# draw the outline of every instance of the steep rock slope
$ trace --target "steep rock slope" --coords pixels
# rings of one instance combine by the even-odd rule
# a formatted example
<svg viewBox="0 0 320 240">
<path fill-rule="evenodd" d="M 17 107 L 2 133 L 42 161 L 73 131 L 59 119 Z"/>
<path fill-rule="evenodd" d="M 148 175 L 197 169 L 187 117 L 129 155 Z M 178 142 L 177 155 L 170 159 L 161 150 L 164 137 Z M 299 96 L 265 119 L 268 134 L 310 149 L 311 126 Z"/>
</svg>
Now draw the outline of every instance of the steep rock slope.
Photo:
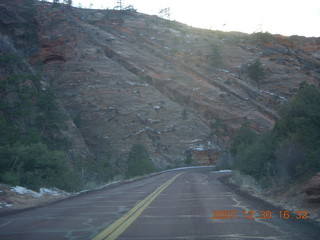
<svg viewBox="0 0 320 240">
<path fill-rule="evenodd" d="M 259 33 L 250 35 L 239 33 L 226 33 L 192 28 L 182 24 L 131 11 L 96 10 L 68 8 L 64 6 L 54 7 L 49 3 L 37 2 L 35 18 L 37 28 L 38 50 L 28 56 L 33 67 L 42 67 L 46 83 L 54 87 L 64 107 L 83 137 L 85 144 L 96 158 L 108 158 L 121 169 L 125 164 L 125 158 L 132 144 L 140 142 L 146 145 L 154 161 L 160 169 L 169 165 L 182 164 L 187 155 L 191 153 L 201 163 L 213 163 L 217 153 L 227 145 L 231 136 L 245 122 L 249 122 L 251 127 L 257 131 L 264 131 L 271 128 L 278 117 L 276 109 L 280 103 L 293 96 L 303 80 L 318 87 L 320 78 L 319 65 L 320 38 L 313 38 L 276 36 L 265 33 Z M 257 60 L 261 61 L 265 76 L 262 81 L 253 81 L 247 74 L 247 66 Z M 8 10 L 12 0 L 1 7 Z"/>
<path fill-rule="evenodd" d="M 1 17 L 0 20 L 1 25 L 0 44 L 0 54 L 1 60 L 0 75 L 0 79 L 3 80 L 11 75 L 25 78 L 25 84 L 35 90 L 45 92 L 48 90 L 49 84 L 45 78 L 41 78 L 38 71 L 24 59 L 30 56 L 35 56 L 38 52 L 39 48 L 38 29 L 39 25 L 37 19 L 35 18 L 37 11 L 32 1 L 4 1 L 0 6 Z M 72 156 L 80 161 L 90 157 L 90 152 L 84 141 L 80 131 L 75 125 L 69 115 L 60 101 L 58 99 L 58 112 L 65 118 L 64 127 L 58 125 L 55 135 L 64 137 L 73 143 L 72 149 L 69 154 L 72 160 Z M 2 95 L 3 100 L 11 102 L 15 97 Z M 30 118 L 32 123 L 38 117 L 31 114 Z M 27 99 L 32 101 L 32 106 L 36 104 L 34 99 Z M 39 78 L 39 84 L 35 84 L 34 81 Z M 27 79 L 33 79 L 33 82 Z M 9 87 L 6 91 L 10 91 Z"/>
<path fill-rule="evenodd" d="M 147 76 L 136 73 L 138 69 L 107 44 L 110 39 L 117 38 L 115 35 L 80 20 L 82 15 L 62 9 L 57 9 L 48 7 L 41 17 L 51 16 L 47 21 L 39 21 L 45 24 L 41 26 L 40 37 L 41 49 L 40 58 L 44 65 L 47 80 L 53 85 L 65 107 L 79 128 L 88 146 L 96 157 L 102 158 L 111 152 L 116 155 L 114 161 L 122 161 L 134 143 L 140 142 L 146 145 L 152 155 L 152 159 L 158 167 L 163 168 L 170 164 L 182 163 L 186 157 L 186 151 L 191 149 L 218 150 L 220 146 L 212 144 L 209 138 L 210 128 L 183 105 L 161 92 L 150 82 L 146 80 Z M 57 19 L 64 19 L 63 23 L 58 23 Z M 145 59 L 146 62 L 151 61 L 152 54 L 149 60 Z M 185 109 L 186 117 L 182 114 Z"/>
<path fill-rule="evenodd" d="M 163 166 L 175 160 L 183 160 L 185 151 L 189 149 L 198 150 L 218 149 L 228 142 L 228 138 L 244 121 L 249 121 L 252 127 L 259 131 L 271 128 L 277 116 L 276 106 L 293 94 L 303 80 L 317 86 L 319 77 L 318 73 L 319 61 L 311 54 L 319 49 L 319 39 L 312 39 L 299 44 L 302 38 L 292 39 L 264 34 L 249 36 L 237 33 L 229 34 L 196 29 L 177 23 L 130 11 L 104 11 L 57 8 L 42 5 L 39 12 L 41 52 L 40 57 L 49 76 L 68 112 L 76 121 L 91 151 L 98 155 L 111 150 L 118 153 L 126 153 L 134 142 L 142 142 L 146 144 L 158 166 Z M 244 66 L 258 59 L 262 62 L 266 77 L 259 86 L 246 75 Z M 218 59 L 219 64 L 211 64 L 210 57 Z M 213 46 L 218 49 L 218 53 L 212 52 Z M 181 116 L 185 108 L 187 113 L 186 117 Z M 312 44 L 312 51 L 307 51 Z"/>
</svg>

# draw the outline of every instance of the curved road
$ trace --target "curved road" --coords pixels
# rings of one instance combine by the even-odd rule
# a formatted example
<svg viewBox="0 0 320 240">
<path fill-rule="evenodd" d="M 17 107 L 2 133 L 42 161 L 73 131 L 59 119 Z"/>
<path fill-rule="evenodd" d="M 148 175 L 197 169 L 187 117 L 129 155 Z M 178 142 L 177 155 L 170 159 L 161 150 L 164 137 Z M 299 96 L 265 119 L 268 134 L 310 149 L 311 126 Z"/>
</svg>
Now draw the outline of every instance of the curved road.
<svg viewBox="0 0 320 240">
<path fill-rule="evenodd" d="M 228 239 L 232 240 L 239 239 L 295 239 L 300 240 L 319 239 L 320 233 L 319 225 L 313 224 L 306 220 L 296 218 L 304 217 L 304 212 L 299 212 L 297 216 L 291 213 L 280 216 L 279 210 L 261 201 L 240 192 L 220 182 L 220 178 L 230 173 L 211 172 L 212 168 L 206 167 L 165 172 L 154 176 L 116 185 L 97 191 L 92 191 L 88 193 L 43 207 L 8 215 L 1 215 L 0 220 L 0 240 L 6 240 L 69 239 L 91 239 L 95 240 L 102 239 L 141 240 L 147 239 L 172 240 L 184 239 L 191 240 Z"/>
</svg>

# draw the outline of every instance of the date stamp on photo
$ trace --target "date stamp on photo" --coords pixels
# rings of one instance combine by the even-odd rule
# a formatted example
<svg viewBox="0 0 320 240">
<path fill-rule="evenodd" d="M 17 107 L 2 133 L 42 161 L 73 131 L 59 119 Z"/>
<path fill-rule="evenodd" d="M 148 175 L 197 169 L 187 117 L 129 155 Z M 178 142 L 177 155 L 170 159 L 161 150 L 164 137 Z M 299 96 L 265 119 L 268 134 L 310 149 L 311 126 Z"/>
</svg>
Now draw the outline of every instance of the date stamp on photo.
<svg viewBox="0 0 320 240">
<path fill-rule="evenodd" d="M 274 212 L 272 211 L 254 211 L 250 210 L 241 212 L 237 211 L 221 210 L 219 211 L 216 210 L 212 211 L 212 215 L 213 214 L 211 218 L 214 219 L 241 219 L 239 218 L 248 219 L 270 219 L 274 217 L 277 217 L 281 219 L 306 219 L 309 214 L 308 212 L 304 210 L 292 211 L 288 211 L 286 210 Z"/>
</svg>

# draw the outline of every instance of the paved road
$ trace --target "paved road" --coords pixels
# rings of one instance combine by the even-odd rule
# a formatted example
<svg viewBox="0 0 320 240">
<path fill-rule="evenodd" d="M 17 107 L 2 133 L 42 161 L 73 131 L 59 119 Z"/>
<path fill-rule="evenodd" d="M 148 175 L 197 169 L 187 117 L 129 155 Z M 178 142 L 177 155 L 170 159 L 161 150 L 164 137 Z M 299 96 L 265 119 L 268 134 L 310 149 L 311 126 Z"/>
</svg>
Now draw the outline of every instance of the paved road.
<svg viewBox="0 0 320 240">
<path fill-rule="evenodd" d="M 243 194 L 221 183 L 219 178 L 229 173 L 212 173 L 210 168 L 202 168 L 167 172 L 151 177 L 101 190 L 92 192 L 47 206 L 6 216 L 0 216 L 0 239 L 28 240 L 45 239 L 91 239 L 98 240 L 103 238 L 129 240 L 157 239 L 161 240 L 200 239 L 206 240 L 213 239 L 301 239 L 319 239 L 320 233 L 319 227 L 304 220 L 296 219 L 296 215 L 291 214 L 289 219 L 279 218 L 278 210 L 269 205 Z M 212 211 L 224 211 L 225 216 L 216 214 Z M 264 219 L 260 211 L 264 211 L 269 219 Z M 252 219 L 250 210 L 254 212 Z M 272 217 L 268 211 L 272 212 Z"/>
</svg>

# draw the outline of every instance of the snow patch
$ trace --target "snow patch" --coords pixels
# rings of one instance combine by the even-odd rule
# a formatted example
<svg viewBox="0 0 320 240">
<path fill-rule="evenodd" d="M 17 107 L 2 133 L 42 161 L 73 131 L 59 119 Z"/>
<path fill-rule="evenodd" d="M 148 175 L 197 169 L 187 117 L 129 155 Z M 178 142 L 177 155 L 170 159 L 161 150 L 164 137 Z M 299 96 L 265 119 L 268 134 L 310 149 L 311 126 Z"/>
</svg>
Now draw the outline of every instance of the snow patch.
<svg viewBox="0 0 320 240">
<path fill-rule="evenodd" d="M 8 208 L 13 207 L 13 204 L 9 204 L 5 202 L 0 202 L 0 209 L 3 208 Z"/>
<path fill-rule="evenodd" d="M 13 187 L 12 186 L 11 191 L 22 195 L 24 194 L 28 194 L 31 195 L 35 197 L 42 197 L 44 195 L 60 196 L 64 196 L 67 194 L 55 189 L 40 188 L 39 193 L 28 189 L 24 187 L 18 186 L 15 187 Z"/>
<path fill-rule="evenodd" d="M 211 166 L 197 166 L 183 167 L 170 169 L 162 171 L 159 173 L 174 171 L 180 170 L 191 169 L 197 169 L 206 168 L 210 168 L 214 167 L 213 165 Z"/>
<path fill-rule="evenodd" d="M 134 133 L 132 133 L 127 135 L 126 138 L 128 138 L 139 135 L 145 132 L 149 132 L 157 134 L 160 134 L 160 132 L 159 132 L 155 129 L 150 127 L 146 127 Z"/>
<path fill-rule="evenodd" d="M 225 169 L 227 170 L 223 170 L 211 171 L 211 173 L 219 173 L 232 172 L 232 170 L 231 170 Z"/>
<path fill-rule="evenodd" d="M 11 191 L 19 194 L 28 194 L 32 195 L 36 197 L 40 197 L 42 195 L 36 192 L 20 186 L 15 186 L 17 187 L 13 187 L 12 186 Z"/>
<path fill-rule="evenodd" d="M 198 151 L 216 150 L 220 150 L 220 147 L 219 147 L 215 145 L 210 141 L 207 142 L 202 144 L 200 143 L 196 145 L 190 147 L 191 150 Z"/>
<path fill-rule="evenodd" d="M 61 193 L 56 190 L 52 189 L 42 188 L 40 188 L 40 194 L 43 195 L 47 194 L 48 195 L 58 196 L 62 195 Z"/>
<path fill-rule="evenodd" d="M 203 145 L 201 144 L 191 149 L 198 151 L 205 151 L 206 149 L 207 148 Z"/>
<path fill-rule="evenodd" d="M 151 124 L 152 122 L 152 124 L 161 122 L 161 120 L 151 119 L 147 119 Z"/>
<path fill-rule="evenodd" d="M 260 93 L 265 93 L 270 95 L 273 96 L 277 97 L 284 101 L 288 101 L 287 100 L 286 98 L 275 93 L 273 93 L 269 91 L 264 90 L 260 90 Z"/>
<path fill-rule="evenodd" d="M 126 81 L 126 83 L 132 86 L 136 86 L 143 87 L 149 86 L 149 84 L 147 83 L 136 82 Z M 140 70 L 143 72 L 144 72 L 144 70 Z"/>
</svg>

